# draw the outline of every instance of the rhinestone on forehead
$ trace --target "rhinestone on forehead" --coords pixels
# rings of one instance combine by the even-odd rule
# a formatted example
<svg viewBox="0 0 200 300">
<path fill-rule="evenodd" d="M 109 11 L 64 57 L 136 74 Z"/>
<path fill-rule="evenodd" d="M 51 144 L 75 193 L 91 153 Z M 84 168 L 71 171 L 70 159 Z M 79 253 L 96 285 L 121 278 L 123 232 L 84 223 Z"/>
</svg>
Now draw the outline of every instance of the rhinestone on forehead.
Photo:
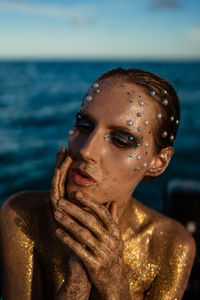
<svg viewBox="0 0 200 300">
<path fill-rule="evenodd" d="M 139 100 L 138 103 L 140 106 L 144 106 L 144 101 L 143 100 Z"/>
<path fill-rule="evenodd" d="M 170 121 L 174 121 L 174 116 L 171 116 L 170 119 Z"/>
<path fill-rule="evenodd" d="M 165 89 L 164 92 L 166 94 L 169 92 Z"/>
<path fill-rule="evenodd" d="M 158 118 L 156 119 L 161 119 L 162 118 L 162 114 L 161 113 L 157 113 L 156 117 Z"/>
<path fill-rule="evenodd" d="M 176 124 L 179 124 L 179 120 L 176 120 Z"/>
<path fill-rule="evenodd" d="M 133 125 L 133 121 L 132 120 L 128 120 L 126 123 L 127 125 L 132 126 Z"/>
<path fill-rule="evenodd" d="M 167 131 L 164 131 L 162 135 L 163 137 L 167 137 L 168 134 Z"/>
<path fill-rule="evenodd" d="M 86 98 L 86 100 L 90 102 L 91 100 L 92 102 L 92 96 L 90 95 L 89 94 Z"/>
<path fill-rule="evenodd" d="M 99 85 L 96 81 L 93 85 L 94 88 L 98 88 L 99 86 Z"/>
<path fill-rule="evenodd" d="M 164 105 L 168 105 L 168 100 L 167 99 L 163 99 L 162 102 Z"/>
</svg>

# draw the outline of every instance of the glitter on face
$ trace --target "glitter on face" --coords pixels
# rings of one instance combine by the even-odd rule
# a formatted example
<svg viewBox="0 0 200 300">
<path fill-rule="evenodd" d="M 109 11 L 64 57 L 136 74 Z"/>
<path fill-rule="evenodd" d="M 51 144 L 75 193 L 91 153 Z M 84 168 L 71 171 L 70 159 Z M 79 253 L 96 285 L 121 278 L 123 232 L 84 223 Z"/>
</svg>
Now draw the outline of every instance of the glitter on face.
<svg viewBox="0 0 200 300">
<path fill-rule="evenodd" d="M 144 106 L 144 101 L 143 100 L 139 100 L 138 103 L 140 106 Z"/>
<path fill-rule="evenodd" d="M 147 163 L 144 163 L 144 167 L 147 167 Z"/>
<path fill-rule="evenodd" d="M 137 168 L 138 172 L 141 168 L 139 167 Z"/>
<path fill-rule="evenodd" d="M 148 147 L 149 146 L 149 142 L 145 142 L 145 147 Z"/>
<path fill-rule="evenodd" d="M 145 125 L 148 125 L 149 123 L 148 119 L 147 121 L 146 119 L 144 122 Z"/>
<path fill-rule="evenodd" d="M 131 120 L 129 120 L 125 123 L 127 123 L 127 125 L 132 126 L 133 125 L 133 121 Z"/>
<path fill-rule="evenodd" d="M 137 155 L 137 159 L 140 160 L 141 159 L 141 155 Z"/>
</svg>

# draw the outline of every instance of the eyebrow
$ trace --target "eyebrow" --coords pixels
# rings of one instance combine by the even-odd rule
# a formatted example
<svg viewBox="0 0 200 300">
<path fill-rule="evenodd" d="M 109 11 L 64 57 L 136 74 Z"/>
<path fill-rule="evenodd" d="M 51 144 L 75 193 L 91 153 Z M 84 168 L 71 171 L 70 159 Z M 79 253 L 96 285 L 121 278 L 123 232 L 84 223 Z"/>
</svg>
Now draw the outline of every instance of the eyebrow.
<svg viewBox="0 0 200 300">
<path fill-rule="evenodd" d="M 134 133 L 128 128 L 123 126 L 116 125 L 112 125 L 108 127 L 108 129 L 113 130 L 120 130 L 130 134 L 131 135 L 135 138 L 138 143 L 140 140 L 140 136 L 138 134 Z M 79 113 L 84 117 L 86 117 L 91 121 L 95 123 L 96 121 L 88 112 L 82 109 Z"/>
</svg>

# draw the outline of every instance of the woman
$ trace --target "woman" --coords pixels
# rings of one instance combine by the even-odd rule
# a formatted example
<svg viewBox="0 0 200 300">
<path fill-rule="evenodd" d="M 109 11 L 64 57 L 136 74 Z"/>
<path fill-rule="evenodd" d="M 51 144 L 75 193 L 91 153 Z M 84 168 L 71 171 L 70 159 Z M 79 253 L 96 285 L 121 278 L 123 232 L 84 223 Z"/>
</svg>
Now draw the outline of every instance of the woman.
<svg viewBox="0 0 200 300">
<path fill-rule="evenodd" d="M 51 193 L 39 192 L 25 192 L 14 195 L 6 201 L 1 212 L 1 243 L 4 271 L 4 300 L 49 299 L 63 300 L 68 299 L 94 299 L 173 300 L 182 298 L 190 274 L 195 253 L 195 242 L 181 224 L 146 207 L 133 198 L 132 194 L 139 182 L 160 176 L 166 169 L 174 152 L 173 145 L 179 122 L 179 105 L 177 96 L 172 86 L 165 80 L 151 73 L 133 69 L 115 69 L 101 76 L 92 86 L 84 97 L 81 109 L 77 115 L 74 129 L 70 132 L 69 151 L 64 146 L 58 154 Z"/>
</svg>

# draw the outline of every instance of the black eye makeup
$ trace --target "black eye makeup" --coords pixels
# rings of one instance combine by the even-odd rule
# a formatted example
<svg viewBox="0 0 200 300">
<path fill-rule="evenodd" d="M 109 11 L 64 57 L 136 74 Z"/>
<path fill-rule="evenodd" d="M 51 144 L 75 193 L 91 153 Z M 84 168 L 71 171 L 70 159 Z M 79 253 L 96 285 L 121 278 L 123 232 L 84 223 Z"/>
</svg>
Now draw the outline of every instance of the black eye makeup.
<svg viewBox="0 0 200 300">
<path fill-rule="evenodd" d="M 109 128 L 111 132 L 109 132 L 107 141 L 112 144 L 119 148 L 125 148 L 123 149 L 133 148 L 137 148 L 140 141 L 139 137 L 135 135 L 131 132 L 123 127 L 116 126 L 112 126 Z M 82 112 L 78 112 L 76 115 L 75 128 L 77 128 L 81 133 L 85 134 L 89 134 L 94 130 L 95 126 L 95 121 L 86 113 Z"/>
</svg>

